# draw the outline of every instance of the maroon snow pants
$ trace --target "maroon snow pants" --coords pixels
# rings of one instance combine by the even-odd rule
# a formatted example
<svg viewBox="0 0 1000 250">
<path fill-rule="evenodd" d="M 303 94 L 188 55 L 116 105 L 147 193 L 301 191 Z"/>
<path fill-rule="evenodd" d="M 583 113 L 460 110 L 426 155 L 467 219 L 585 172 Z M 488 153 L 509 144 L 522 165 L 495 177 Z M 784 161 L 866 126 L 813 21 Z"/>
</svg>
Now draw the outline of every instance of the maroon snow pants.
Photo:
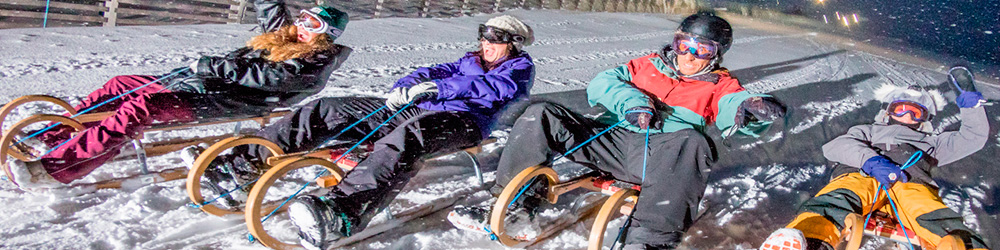
<svg viewBox="0 0 1000 250">
<path fill-rule="evenodd" d="M 159 122 L 189 122 L 195 120 L 193 108 L 181 98 L 157 83 L 147 86 L 88 112 L 92 113 L 114 111 L 112 115 L 99 122 L 85 124 L 88 128 L 72 137 L 69 133 L 73 130 L 67 126 L 60 126 L 42 135 L 42 140 L 55 145 L 62 144 L 59 148 L 42 157 L 40 161 L 48 173 L 60 182 L 67 183 L 85 176 L 119 153 L 122 145 L 138 135 L 155 121 Z M 155 80 L 153 76 L 130 75 L 128 76 L 117 76 L 108 81 L 104 86 L 88 95 L 75 109 L 80 112 Z"/>
</svg>

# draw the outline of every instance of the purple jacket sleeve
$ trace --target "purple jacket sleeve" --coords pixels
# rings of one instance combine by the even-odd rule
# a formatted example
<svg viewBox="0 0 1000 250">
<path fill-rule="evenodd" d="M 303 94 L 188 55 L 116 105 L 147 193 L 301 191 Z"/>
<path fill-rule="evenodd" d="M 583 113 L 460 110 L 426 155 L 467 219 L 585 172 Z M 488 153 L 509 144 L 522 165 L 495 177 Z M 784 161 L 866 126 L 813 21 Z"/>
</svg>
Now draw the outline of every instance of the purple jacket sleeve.
<svg viewBox="0 0 1000 250">
<path fill-rule="evenodd" d="M 521 92 L 526 92 L 525 87 L 530 87 L 531 78 L 533 77 L 533 65 L 530 60 L 524 57 L 520 57 L 512 59 L 499 68 L 493 70 L 484 74 L 457 75 L 452 77 L 434 80 L 437 85 L 439 92 L 437 96 L 437 100 L 466 99 L 477 99 L 494 102 L 503 102 L 512 100 Z"/>
<path fill-rule="evenodd" d="M 411 87 L 414 85 L 424 82 L 436 79 L 440 79 L 450 77 L 458 73 L 461 61 L 461 59 L 455 62 L 435 65 L 435 66 L 419 68 L 407 76 L 401 78 L 393 85 L 393 89 L 400 87 Z"/>
</svg>

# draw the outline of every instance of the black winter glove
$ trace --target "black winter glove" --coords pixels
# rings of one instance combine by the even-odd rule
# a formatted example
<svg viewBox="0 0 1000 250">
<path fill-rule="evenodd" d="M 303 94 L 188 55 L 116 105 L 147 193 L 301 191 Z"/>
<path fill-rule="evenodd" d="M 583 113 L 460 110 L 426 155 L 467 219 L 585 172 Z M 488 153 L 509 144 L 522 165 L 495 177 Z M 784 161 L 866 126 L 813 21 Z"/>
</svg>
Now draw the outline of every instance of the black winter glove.
<svg viewBox="0 0 1000 250">
<path fill-rule="evenodd" d="M 660 129 L 662 126 L 662 121 L 656 118 L 656 111 L 654 108 L 642 106 L 638 107 L 631 108 L 626 111 L 625 119 L 630 123 L 642 129 L 649 129 L 651 124 L 653 129 Z"/>
<path fill-rule="evenodd" d="M 753 97 L 744 101 L 739 108 L 735 120 L 736 124 L 742 127 L 747 126 L 750 122 L 759 121 L 773 121 L 777 120 L 785 115 L 787 109 L 784 104 L 772 97 Z"/>
</svg>

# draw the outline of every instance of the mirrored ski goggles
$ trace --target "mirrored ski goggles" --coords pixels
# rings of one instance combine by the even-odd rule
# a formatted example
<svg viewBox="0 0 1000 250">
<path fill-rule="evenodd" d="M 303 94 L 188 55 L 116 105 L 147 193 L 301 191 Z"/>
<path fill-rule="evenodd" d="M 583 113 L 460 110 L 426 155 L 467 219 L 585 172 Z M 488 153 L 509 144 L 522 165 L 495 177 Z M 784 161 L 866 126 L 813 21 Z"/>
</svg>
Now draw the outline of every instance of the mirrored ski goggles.
<svg viewBox="0 0 1000 250">
<path fill-rule="evenodd" d="M 910 101 L 893 101 L 889 106 L 887 110 L 890 114 L 894 116 L 901 117 L 908 113 L 912 116 L 914 121 L 918 122 L 922 122 L 926 121 L 930 119 L 929 114 L 927 111 L 928 109 L 922 105 L 918 103 Z"/>
<path fill-rule="evenodd" d="M 677 33 L 674 38 L 672 45 L 672 49 L 679 55 L 693 54 L 695 58 L 708 60 L 714 58 L 716 55 L 719 44 L 713 41 L 697 37 L 683 33 Z"/>
<path fill-rule="evenodd" d="M 307 10 L 301 10 L 299 17 L 295 20 L 294 25 L 304 28 L 307 31 L 320 34 L 325 33 L 330 29 L 328 25 L 324 22 L 315 14 Z"/>
<path fill-rule="evenodd" d="M 524 37 L 519 35 L 513 34 L 502 29 L 495 27 L 491 26 L 487 26 L 484 24 L 479 24 L 479 40 L 485 40 L 491 43 L 499 44 L 503 43 L 522 42 L 524 41 Z"/>
</svg>

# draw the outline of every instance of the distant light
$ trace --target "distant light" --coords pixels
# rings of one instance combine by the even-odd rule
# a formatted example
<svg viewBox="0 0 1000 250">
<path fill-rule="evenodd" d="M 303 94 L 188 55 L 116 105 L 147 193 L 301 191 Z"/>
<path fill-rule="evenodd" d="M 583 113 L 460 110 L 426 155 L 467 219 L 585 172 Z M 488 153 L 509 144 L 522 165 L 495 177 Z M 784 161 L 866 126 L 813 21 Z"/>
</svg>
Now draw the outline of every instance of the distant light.
<svg viewBox="0 0 1000 250">
<path fill-rule="evenodd" d="M 857 23 L 859 22 L 856 12 L 854 15 L 853 13 L 854 22 Z"/>
<path fill-rule="evenodd" d="M 829 24 L 827 16 L 824 14 L 823 16 L 824 22 L 825 24 Z"/>
<path fill-rule="evenodd" d="M 837 12 L 835 12 L 837 17 L 838 21 L 841 20 L 841 16 L 839 15 L 839 11 Z"/>
<path fill-rule="evenodd" d="M 849 21 L 846 17 L 842 20 L 844 21 L 844 25 L 849 27 Z"/>
</svg>

